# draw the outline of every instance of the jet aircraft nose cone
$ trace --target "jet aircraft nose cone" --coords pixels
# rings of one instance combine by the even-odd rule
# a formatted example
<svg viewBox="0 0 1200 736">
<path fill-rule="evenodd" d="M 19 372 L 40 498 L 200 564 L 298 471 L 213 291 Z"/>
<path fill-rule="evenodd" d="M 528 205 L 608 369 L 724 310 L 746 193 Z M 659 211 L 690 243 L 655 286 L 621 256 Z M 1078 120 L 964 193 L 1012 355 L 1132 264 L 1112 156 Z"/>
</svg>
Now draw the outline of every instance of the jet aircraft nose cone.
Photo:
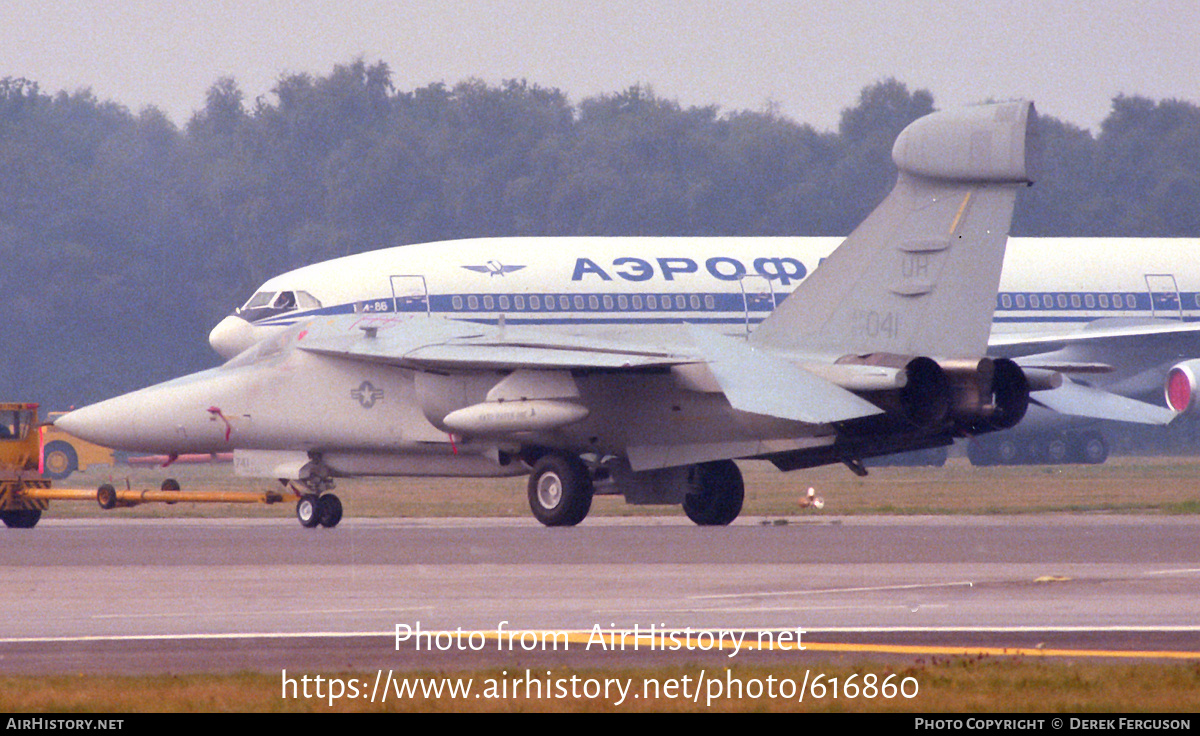
<svg viewBox="0 0 1200 736">
<path fill-rule="evenodd" d="M 109 439 L 106 435 L 109 423 L 108 419 L 92 405 L 74 410 L 55 419 L 53 425 L 73 436 L 101 444 L 107 444 L 101 440 Z"/>
<path fill-rule="evenodd" d="M 226 317 L 214 327 L 209 336 L 209 342 L 212 348 L 225 359 L 230 359 L 253 345 L 255 341 L 255 328 L 248 322 L 240 317 L 231 315 Z"/>
</svg>

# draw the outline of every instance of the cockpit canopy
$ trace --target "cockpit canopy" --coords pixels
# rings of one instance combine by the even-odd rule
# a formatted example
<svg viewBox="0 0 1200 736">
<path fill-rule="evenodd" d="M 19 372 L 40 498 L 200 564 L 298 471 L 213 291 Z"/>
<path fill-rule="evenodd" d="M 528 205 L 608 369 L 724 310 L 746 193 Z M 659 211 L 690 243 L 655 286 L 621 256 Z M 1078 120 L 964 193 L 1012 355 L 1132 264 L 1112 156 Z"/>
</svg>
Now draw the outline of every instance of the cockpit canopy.
<svg viewBox="0 0 1200 736">
<path fill-rule="evenodd" d="M 243 306 L 236 310 L 235 314 L 252 323 L 266 318 L 293 311 L 319 309 L 322 305 L 320 301 L 307 292 L 303 291 L 261 291 L 254 294 Z"/>
</svg>

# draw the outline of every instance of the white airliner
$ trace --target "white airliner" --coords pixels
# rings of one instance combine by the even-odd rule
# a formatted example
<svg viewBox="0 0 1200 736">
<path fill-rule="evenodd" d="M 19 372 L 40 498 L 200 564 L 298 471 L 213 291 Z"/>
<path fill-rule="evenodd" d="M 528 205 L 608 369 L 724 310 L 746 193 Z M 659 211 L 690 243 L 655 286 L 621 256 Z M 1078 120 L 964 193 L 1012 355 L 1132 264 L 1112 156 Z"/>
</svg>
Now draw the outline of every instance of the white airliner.
<svg viewBox="0 0 1200 736">
<path fill-rule="evenodd" d="M 615 332 L 681 322 L 709 325 L 729 335 L 746 336 L 839 245 L 840 238 L 515 237 L 436 242 L 366 252 L 303 267 L 267 280 L 242 307 L 215 327 L 210 336 L 211 346 L 227 359 L 294 323 L 323 315 L 382 313 L 425 314 L 492 324 L 585 326 Z M 1187 361 L 1200 355 L 1200 239 L 1009 238 L 989 342 L 992 354 L 1016 358 L 1021 365 L 1061 371 L 1120 395 L 1147 398 L 1161 392 L 1168 374 L 1174 387 L 1172 408 L 1187 409 L 1200 368 Z M 1109 453 L 1103 435 L 1089 423 L 1065 423 L 1036 410 L 1020 428 L 973 441 L 968 451 L 976 464 L 1022 462 L 1102 462 Z M 1067 415 L 1166 424 L 1175 414 L 1157 407 L 1123 402 L 1117 407 L 1096 393 L 1066 391 L 1036 393 L 1034 399 Z M 868 334 L 894 326 L 863 323 Z"/>
<path fill-rule="evenodd" d="M 866 458 L 934 447 L 1012 427 L 1023 417 L 1031 399 L 1082 413 L 1098 400 L 1105 416 L 1154 414 L 1156 408 L 1064 380 L 1062 372 L 1107 370 L 1058 351 L 1024 369 L 1008 358 L 984 358 L 993 314 L 1006 297 L 996 295 L 1016 190 L 1028 182 L 1025 140 L 1034 115 L 1029 103 L 1008 103 L 930 115 L 905 128 L 892 150 L 900 175 L 891 193 L 819 267 L 794 241 L 706 239 L 505 239 L 470 241 L 354 256 L 273 279 L 211 337 L 220 350 L 239 353 L 225 365 L 79 409 L 56 421 L 70 433 L 114 447 L 171 453 L 232 451 L 240 473 L 302 482 L 307 489 L 296 509 L 303 526 L 337 525 L 341 503 L 329 492 L 335 477 L 355 475 L 529 475 L 528 497 L 532 513 L 545 525 L 574 525 L 587 515 L 593 493 L 620 493 L 631 503 L 679 503 L 701 525 L 728 524 L 740 513 L 744 489 L 734 458 L 762 458 L 784 471 L 838 462 L 861 474 Z M 1064 310 L 1102 310 L 1135 305 L 1139 296 L 1113 291 L 1063 291 Z M 1058 306 L 1060 293 L 1007 294 L 1026 311 Z M 254 343 L 263 329 L 278 333 Z"/>
</svg>

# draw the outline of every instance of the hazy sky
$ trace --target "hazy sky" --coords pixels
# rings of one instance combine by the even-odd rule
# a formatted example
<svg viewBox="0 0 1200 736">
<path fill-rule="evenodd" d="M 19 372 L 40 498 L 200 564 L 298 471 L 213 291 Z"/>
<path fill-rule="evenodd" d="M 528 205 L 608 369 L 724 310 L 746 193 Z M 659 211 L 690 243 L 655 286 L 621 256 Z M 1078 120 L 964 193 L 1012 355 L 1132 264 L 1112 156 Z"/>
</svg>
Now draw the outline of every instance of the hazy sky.
<svg viewBox="0 0 1200 736">
<path fill-rule="evenodd" d="M 154 104 L 182 124 L 203 102 L 205 90 L 220 76 L 235 76 L 249 100 L 268 92 L 283 72 L 328 73 L 334 65 L 358 58 L 388 63 L 399 90 L 474 77 L 493 83 L 512 77 L 563 90 L 573 101 L 641 83 L 685 105 L 718 103 L 723 109 L 762 109 L 771 100 L 788 116 L 824 129 L 835 128 L 840 110 L 855 103 L 860 88 L 888 76 L 933 93 L 939 108 L 991 98 L 1029 97 L 1045 113 L 1095 130 L 1118 93 L 1200 101 L 1200 3 L 1195 0 L 903 0 L 759 0 L 755 2 L 709 2 L 701 0 L 570 1 L 524 0 L 290 1 L 190 0 L 0 0 L 0 76 L 22 76 L 39 82 L 45 92 L 90 87 L 99 98 L 119 101 L 134 110 Z"/>
</svg>

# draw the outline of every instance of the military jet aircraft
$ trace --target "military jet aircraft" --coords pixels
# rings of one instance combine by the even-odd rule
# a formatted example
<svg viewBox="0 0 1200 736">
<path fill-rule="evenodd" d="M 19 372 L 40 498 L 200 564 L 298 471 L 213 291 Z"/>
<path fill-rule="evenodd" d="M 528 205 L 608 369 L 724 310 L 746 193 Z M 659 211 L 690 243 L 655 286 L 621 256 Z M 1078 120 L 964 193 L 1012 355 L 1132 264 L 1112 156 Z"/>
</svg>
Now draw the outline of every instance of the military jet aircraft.
<svg viewBox="0 0 1200 736">
<path fill-rule="evenodd" d="M 579 324 L 557 317 L 610 299 L 664 312 L 704 311 L 701 294 L 526 294 L 523 303 L 556 313 L 548 320 L 501 310 L 493 325 L 433 312 L 423 282 L 401 276 L 391 305 L 358 304 L 352 312 L 300 320 L 215 368 L 76 410 L 55 422 L 70 433 L 116 448 L 163 453 L 233 452 L 238 473 L 301 481 L 307 490 L 296 509 L 303 526 L 334 526 L 341 517 L 341 503 L 331 491 L 336 477 L 364 475 L 528 475 L 528 499 L 535 518 L 549 526 L 576 525 L 586 517 L 596 493 L 620 493 L 631 503 L 680 504 L 697 525 L 727 525 L 739 515 L 745 491 L 735 458 L 761 458 L 786 471 L 839 462 L 862 474 L 866 457 L 947 445 L 956 437 L 980 435 L 1015 425 L 1025 413 L 1031 389 L 1048 388 L 1062 378 L 1050 370 L 1023 371 L 1013 360 L 985 357 L 1016 189 L 1029 183 L 1029 131 L 1035 111 L 1029 102 L 1013 102 L 935 113 L 908 125 L 892 149 L 899 176 L 890 194 L 800 286 L 750 333 L 731 338 L 698 319 L 647 319 L 643 310 L 630 311 L 631 318 Z M 519 264 L 492 258 L 477 264 L 491 281 L 516 277 Z M 611 265 L 636 282 L 649 264 L 632 256 Z M 682 256 L 655 263 L 676 277 L 701 266 Z M 704 267 L 730 277 L 739 265 L 713 256 Z M 755 269 L 785 275 L 792 264 L 764 259 Z M 756 294 L 743 290 L 747 313 Z"/>
</svg>

